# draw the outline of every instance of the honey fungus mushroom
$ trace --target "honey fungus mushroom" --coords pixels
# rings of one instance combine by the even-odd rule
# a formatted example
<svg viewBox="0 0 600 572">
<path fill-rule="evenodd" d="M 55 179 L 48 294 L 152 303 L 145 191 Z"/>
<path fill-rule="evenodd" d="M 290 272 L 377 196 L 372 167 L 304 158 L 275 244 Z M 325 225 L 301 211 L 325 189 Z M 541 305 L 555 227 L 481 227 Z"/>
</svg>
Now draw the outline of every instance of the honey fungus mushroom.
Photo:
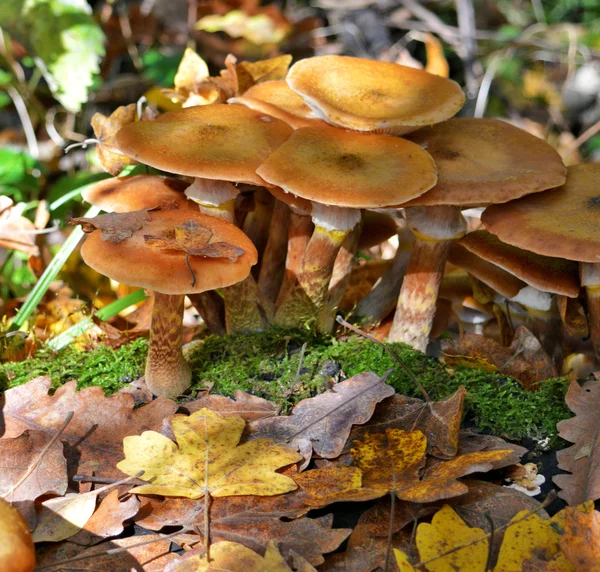
<svg viewBox="0 0 600 572">
<path fill-rule="evenodd" d="M 133 212 L 101 215 L 92 219 L 74 219 L 74 223 L 81 223 L 88 235 L 80 251 L 84 261 L 95 270 L 121 283 L 153 290 L 155 297 L 145 375 L 148 388 L 154 395 L 175 398 L 191 385 L 191 371 L 182 354 L 181 338 L 184 298 L 186 294 L 199 293 L 232 285 L 246 278 L 257 259 L 257 252 L 254 246 L 241 230 L 227 222 L 197 212 L 178 210 L 142 210 Z"/>
</svg>

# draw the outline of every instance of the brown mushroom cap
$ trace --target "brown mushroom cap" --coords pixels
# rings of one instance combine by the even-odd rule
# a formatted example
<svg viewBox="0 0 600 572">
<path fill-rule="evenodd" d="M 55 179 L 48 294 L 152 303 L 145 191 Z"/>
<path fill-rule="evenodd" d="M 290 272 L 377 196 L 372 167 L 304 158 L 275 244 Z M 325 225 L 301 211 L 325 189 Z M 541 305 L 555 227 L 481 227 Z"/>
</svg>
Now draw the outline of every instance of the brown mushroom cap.
<svg viewBox="0 0 600 572">
<path fill-rule="evenodd" d="M 238 97 L 229 99 L 228 103 L 238 103 L 260 112 L 266 113 L 284 121 L 296 129 L 302 127 L 323 123 L 305 102 L 302 97 L 290 88 L 286 81 L 269 81 L 256 84 Z"/>
<path fill-rule="evenodd" d="M 430 156 L 418 146 L 403 139 L 387 135 L 363 134 L 328 127 L 308 127 L 299 129 L 257 169 L 257 173 L 268 182 L 303 198 L 327 205 L 356 208 L 378 208 L 398 204 L 420 195 L 433 186 L 436 181 L 435 166 Z"/>
<path fill-rule="evenodd" d="M 119 213 L 139 210 L 145 208 L 166 207 L 173 206 L 177 208 L 197 211 L 197 206 L 185 196 L 184 191 L 190 185 L 181 180 L 153 175 L 139 175 L 128 177 L 116 177 L 100 181 L 82 192 L 82 197 L 88 202 L 107 212 L 115 212 Z"/>
<path fill-rule="evenodd" d="M 266 188 L 276 199 L 284 203 L 293 209 L 293 211 L 299 214 L 305 214 L 306 216 L 310 216 L 312 212 L 312 203 L 308 200 L 302 198 L 284 190 L 282 188 L 275 186 L 270 186 Z"/>
<path fill-rule="evenodd" d="M 600 186 L 600 163 L 591 163 L 569 167 L 566 182 L 562 187 L 548 192 L 528 196 L 506 204 L 487 207 L 482 216 L 482 221 L 487 230 L 499 237 L 502 241 L 539 254 L 563 258 L 569 260 L 596 263 L 600 262 Z"/>
<path fill-rule="evenodd" d="M 466 98 L 457 82 L 416 69 L 393 63 L 343 56 L 330 55 L 303 59 L 291 67 L 286 79 L 291 88 L 301 95 L 320 117 L 333 124 L 359 131 L 377 131 L 400 135 L 422 127 L 443 121 L 458 113 Z"/>
<path fill-rule="evenodd" d="M 432 155 L 438 169 L 438 183 L 433 189 L 417 199 L 411 201 L 405 206 L 427 206 L 436 205 L 479 206 L 506 202 L 526 195 L 562 185 L 565 180 L 566 170 L 558 153 L 545 141 L 505 122 L 493 119 L 455 118 L 411 134 L 408 138 L 422 146 Z"/>
<path fill-rule="evenodd" d="M 179 210 L 159 210 L 148 212 L 149 222 L 131 236 L 117 244 L 102 240 L 100 230 L 95 230 L 88 236 L 81 249 L 82 258 L 90 267 L 120 283 L 151 289 L 166 294 L 185 294 L 198 293 L 235 284 L 248 276 L 252 265 L 257 262 L 257 251 L 251 241 L 240 229 L 225 221 L 196 212 Z M 244 253 L 234 262 L 226 258 L 207 258 L 199 256 L 189 256 L 189 262 L 196 279 L 195 287 L 191 286 L 191 274 L 186 264 L 184 251 L 175 250 L 161 250 L 145 241 L 144 236 L 160 236 L 177 226 L 191 221 L 197 223 L 213 232 L 209 243 L 226 242 L 242 249 Z"/>
<path fill-rule="evenodd" d="M 257 167 L 280 145 L 289 137 L 294 130 L 283 121 L 240 105 L 213 104 L 205 106 L 196 106 L 164 114 L 154 121 L 131 123 L 116 133 L 116 143 L 121 152 L 141 162 L 165 171 L 195 177 L 247 183 L 260 185 L 264 183 L 255 173 Z"/>
<path fill-rule="evenodd" d="M 484 230 L 480 230 L 470 233 L 458 241 L 460 245 L 478 256 L 518 277 L 529 285 L 545 292 L 560 294 L 570 297 L 578 297 L 580 288 L 577 263 L 563 259 L 540 255 L 508 244 L 501 241 L 494 235 Z"/>
</svg>

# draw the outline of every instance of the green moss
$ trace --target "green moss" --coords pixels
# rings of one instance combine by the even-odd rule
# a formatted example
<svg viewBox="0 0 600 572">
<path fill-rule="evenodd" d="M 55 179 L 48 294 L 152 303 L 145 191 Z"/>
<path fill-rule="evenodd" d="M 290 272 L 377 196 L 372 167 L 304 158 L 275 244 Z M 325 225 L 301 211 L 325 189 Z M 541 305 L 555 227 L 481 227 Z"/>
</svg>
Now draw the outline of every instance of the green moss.
<svg viewBox="0 0 600 572">
<path fill-rule="evenodd" d="M 327 388 L 331 377 L 339 374 L 349 376 L 370 370 L 382 376 L 389 368 L 395 368 L 388 381 L 399 393 L 420 396 L 415 383 L 380 346 L 358 337 L 342 341 L 327 337 L 315 338 L 307 331 L 273 330 L 265 333 L 207 338 L 189 350 L 188 357 L 192 365 L 194 389 L 203 389 L 205 383 L 214 383 L 213 392 L 230 396 L 237 388 L 276 402 L 286 410 L 299 400 L 316 395 Z M 463 384 L 467 389 L 466 418 L 479 429 L 504 437 L 513 439 L 550 437 L 556 443 L 556 422 L 571 416 L 563 400 L 569 383 L 565 379 L 547 380 L 536 393 L 525 391 L 515 379 L 501 374 L 469 369 L 448 369 L 438 361 L 401 344 L 393 344 L 392 348 L 418 379 L 433 399 L 441 399 L 450 395 Z M 137 340 L 119 349 L 99 348 L 89 352 L 79 352 L 68 349 L 54 355 L 42 352 L 34 359 L 4 366 L 13 386 L 39 375 L 50 375 L 56 385 L 76 378 L 80 388 L 92 385 L 100 385 L 110 394 L 142 374 L 146 350 L 146 340 Z M 303 344 L 307 345 L 301 358 Z"/>
</svg>

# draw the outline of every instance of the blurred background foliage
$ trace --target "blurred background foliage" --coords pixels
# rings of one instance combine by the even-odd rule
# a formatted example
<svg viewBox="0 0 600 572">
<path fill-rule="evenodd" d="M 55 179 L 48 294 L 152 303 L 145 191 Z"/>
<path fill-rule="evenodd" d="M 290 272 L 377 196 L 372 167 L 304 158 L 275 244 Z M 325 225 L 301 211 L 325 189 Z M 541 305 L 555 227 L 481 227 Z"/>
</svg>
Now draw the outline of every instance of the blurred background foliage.
<svg viewBox="0 0 600 572">
<path fill-rule="evenodd" d="M 79 196 L 82 187 L 107 176 L 100 168 L 93 145 L 90 118 L 96 111 L 107 115 L 117 107 L 143 98 L 163 111 L 177 105 L 164 90 L 171 87 L 185 47 L 192 47 L 207 61 L 212 75 L 218 75 L 229 52 L 241 60 L 256 60 L 290 52 L 295 58 L 334 53 L 381 59 L 423 68 L 426 63 L 449 68 L 450 76 L 463 86 L 468 97 L 462 116 L 501 117 L 554 144 L 567 164 L 600 159 L 600 3 L 596 0 L 292 0 L 272 2 L 249 0 L 1 0 L 0 5 L 0 323 L 0 336 L 7 336 L 19 307 L 73 231 L 68 222 L 88 209 Z M 91 312 L 132 293 L 85 268 L 74 251 L 61 272 L 43 285 L 36 311 L 16 325 L 43 340 L 60 333 Z M 111 337 L 107 325 L 100 329 L 100 335 Z"/>
</svg>

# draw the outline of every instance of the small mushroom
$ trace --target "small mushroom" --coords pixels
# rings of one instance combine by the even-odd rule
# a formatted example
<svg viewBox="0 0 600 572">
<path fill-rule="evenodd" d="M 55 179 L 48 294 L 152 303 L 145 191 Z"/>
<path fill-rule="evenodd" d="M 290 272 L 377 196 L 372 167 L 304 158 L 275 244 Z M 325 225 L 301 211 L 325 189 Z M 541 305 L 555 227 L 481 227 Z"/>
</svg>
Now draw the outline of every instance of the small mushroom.
<svg viewBox="0 0 600 572">
<path fill-rule="evenodd" d="M 153 394 L 173 398 L 185 391 L 191 383 L 191 371 L 181 351 L 181 336 L 184 296 L 191 293 L 198 293 L 228 286 L 245 279 L 258 258 L 255 247 L 240 229 L 226 222 L 197 212 L 180 210 L 142 210 L 129 213 L 102 215 L 93 219 L 74 219 L 74 223 L 81 223 L 89 234 L 81 249 L 82 257 L 87 264 L 99 272 L 121 283 L 150 289 L 155 292 L 155 297 L 145 375 L 148 388 Z"/>
</svg>

